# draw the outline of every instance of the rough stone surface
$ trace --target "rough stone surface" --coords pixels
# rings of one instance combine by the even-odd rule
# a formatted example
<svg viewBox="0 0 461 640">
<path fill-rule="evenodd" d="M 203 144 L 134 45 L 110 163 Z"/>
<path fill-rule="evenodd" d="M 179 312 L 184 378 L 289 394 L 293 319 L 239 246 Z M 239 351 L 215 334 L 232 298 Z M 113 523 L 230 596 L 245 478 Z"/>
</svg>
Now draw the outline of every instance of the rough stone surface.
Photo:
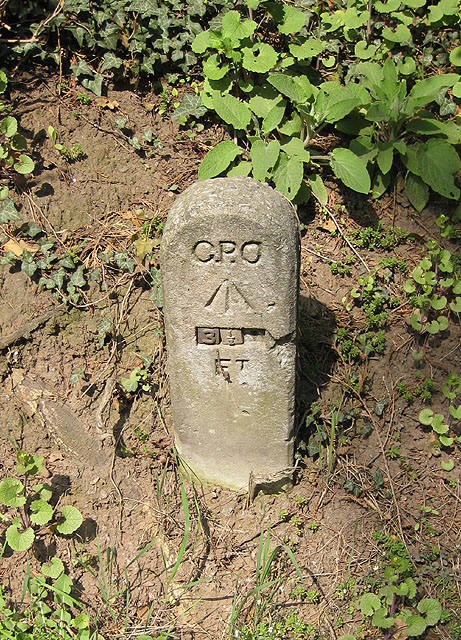
<svg viewBox="0 0 461 640">
<path fill-rule="evenodd" d="M 181 194 L 172 207 L 165 227 L 161 251 L 165 320 L 172 408 L 177 448 L 184 461 L 200 479 L 236 489 L 248 489 L 249 477 L 279 479 L 293 463 L 297 301 L 299 265 L 299 232 L 295 212 L 289 201 L 268 186 L 248 178 L 220 178 L 196 183 Z"/>
</svg>

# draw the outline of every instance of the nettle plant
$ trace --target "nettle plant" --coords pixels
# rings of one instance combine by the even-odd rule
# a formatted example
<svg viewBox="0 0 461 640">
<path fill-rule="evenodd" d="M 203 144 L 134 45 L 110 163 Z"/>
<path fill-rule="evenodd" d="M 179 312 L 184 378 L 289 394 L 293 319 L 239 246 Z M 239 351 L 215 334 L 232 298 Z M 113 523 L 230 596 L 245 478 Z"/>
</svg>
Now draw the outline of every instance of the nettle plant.
<svg viewBox="0 0 461 640">
<path fill-rule="evenodd" d="M 39 473 L 43 465 L 43 457 L 26 453 L 21 450 L 17 450 L 17 464 L 15 470 L 18 475 L 23 476 L 24 482 L 15 477 L 6 477 L 0 483 L 0 502 L 5 509 L 0 514 L 0 519 L 6 526 L 5 535 L 7 544 L 15 551 L 25 551 L 32 546 L 37 535 L 42 534 L 42 528 L 46 525 L 54 534 L 69 535 L 73 533 L 79 528 L 83 521 L 80 511 L 71 505 L 64 505 L 55 509 L 50 502 L 52 498 L 52 488 L 45 483 L 37 483 L 32 487 L 28 486 L 30 478 Z"/>
<path fill-rule="evenodd" d="M 448 329 L 448 320 L 450 313 L 457 319 L 461 311 L 461 283 L 455 261 L 448 250 L 441 249 L 435 241 L 429 241 L 427 254 L 413 270 L 410 279 L 406 280 L 403 288 L 410 298 L 410 302 L 416 309 L 410 319 L 410 323 L 413 330 L 422 334 L 426 332 L 433 335 Z"/>
<path fill-rule="evenodd" d="M 460 193 L 453 180 L 461 165 L 459 157 L 453 145 L 461 141 L 461 128 L 453 122 L 442 121 L 424 108 L 435 100 L 438 94 L 458 84 L 460 76 L 455 73 L 439 75 L 417 82 L 408 93 L 406 81 L 400 78 L 397 65 L 389 58 L 384 64 L 360 62 L 348 74 L 348 86 L 342 86 L 336 79 L 322 82 L 312 64 L 315 58 L 318 62 L 327 45 L 307 32 L 310 14 L 292 6 L 246 0 L 250 17 L 243 19 L 238 11 L 230 11 L 223 16 L 221 27 L 199 33 L 192 45 L 193 52 L 203 56 L 204 86 L 199 96 L 189 96 L 187 106 L 196 118 L 205 109 L 213 111 L 231 128 L 234 140 L 224 140 L 207 153 L 199 170 L 199 179 L 211 178 L 224 173 L 229 176 L 250 175 L 260 181 L 271 181 L 280 192 L 297 203 L 307 200 L 311 191 L 324 204 L 328 195 L 317 169 L 326 163 L 344 184 L 358 192 L 379 197 L 388 187 L 398 168 L 403 167 L 409 198 L 417 209 L 422 209 L 427 202 L 430 188 L 448 198 L 457 199 Z M 338 147 L 326 154 L 321 151 L 318 135 L 331 124 L 340 132 L 356 136 L 347 149 Z M 266 23 L 277 25 L 271 32 L 271 42 L 278 41 L 274 46 L 264 41 Z M 184 118 L 188 108 L 182 105 L 176 116 Z M 250 16 L 258 9 L 259 26 Z M 421 136 L 432 137 L 426 142 L 417 142 Z"/>
<path fill-rule="evenodd" d="M 24 136 L 18 133 L 18 121 L 13 115 L 6 115 L 0 122 L 0 167 L 7 171 L 13 171 L 19 174 L 28 174 L 33 172 L 35 167 L 34 163 L 30 157 L 23 152 L 27 150 L 27 144 Z M 4 94 L 7 88 L 8 83 L 8 79 L 4 71 L 0 70 L 0 94 Z M 5 110 L 10 111 L 4 104 L 0 102 L 0 112 Z"/>
</svg>

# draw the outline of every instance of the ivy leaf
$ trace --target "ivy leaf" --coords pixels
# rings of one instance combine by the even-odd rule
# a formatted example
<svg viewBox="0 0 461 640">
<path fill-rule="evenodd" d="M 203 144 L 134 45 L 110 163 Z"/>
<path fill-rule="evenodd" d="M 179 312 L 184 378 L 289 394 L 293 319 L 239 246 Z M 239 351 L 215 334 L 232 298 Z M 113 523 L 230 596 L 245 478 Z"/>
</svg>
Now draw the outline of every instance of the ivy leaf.
<svg viewBox="0 0 461 640">
<path fill-rule="evenodd" d="M 207 111 L 206 107 L 202 105 L 201 97 L 199 95 L 185 94 L 180 105 L 175 109 L 170 118 L 177 120 L 182 119 L 187 120 L 191 116 L 195 118 L 201 118 Z"/>
<path fill-rule="evenodd" d="M 82 287 L 86 285 L 86 281 L 83 275 L 84 271 L 84 265 L 80 265 L 72 275 L 70 279 L 70 283 L 77 287 Z"/>
<path fill-rule="evenodd" d="M 264 43 L 258 43 L 253 46 L 252 49 L 246 48 L 243 51 L 243 55 L 242 66 L 248 70 L 257 73 L 266 73 L 274 67 L 278 59 L 278 55 L 271 45 Z"/>
<path fill-rule="evenodd" d="M 22 495 L 24 491 L 24 486 L 17 478 L 6 478 L 0 482 L 0 502 L 6 506 L 11 507 L 19 507 L 24 505 L 27 499 Z"/>
<path fill-rule="evenodd" d="M 410 202 L 417 211 L 421 212 L 427 204 L 429 197 L 429 189 L 426 183 L 418 176 L 410 172 L 409 172 L 406 179 L 405 185 L 407 196 Z"/>
<path fill-rule="evenodd" d="M 6 198 L 1 202 L 0 215 L 0 223 L 2 223 L 13 220 L 20 220 L 21 218 L 12 200 Z"/>
<path fill-rule="evenodd" d="M 232 140 L 226 140 L 219 143 L 206 154 L 198 170 L 198 179 L 203 180 L 215 177 L 222 173 L 242 151 Z"/>
<path fill-rule="evenodd" d="M 460 196 L 460 191 L 455 185 L 453 176 L 458 172 L 461 167 L 461 163 L 458 155 L 454 147 L 444 140 L 438 139 L 434 139 L 427 142 L 419 157 L 419 163 L 421 178 L 436 192 L 448 198 L 458 200 Z"/>
<path fill-rule="evenodd" d="M 118 267 L 124 271 L 132 274 L 136 266 L 136 262 L 125 252 L 121 252 L 115 251 L 114 254 L 114 259 Z"/>
<path fill-rule="evenodd" d="M 251 120 L 251 112 L 247 105 L 241 102 L 233 96 L 229 95 L 220 95 L 216 93 L 212 96 L 213 107 L 217 114 L 228 124 L 232 125 L 235 129 L 244 130 L 248 128 Z"/>
<path fill-rule="evenodd" d="M 31 502 L 30 507 L 31 511 L 34 512 L 30 517 L 31 521 L 36 524 L 40 526 L 48 523 L 51 519 L 54 513 L 53 508 L 49 503 L 43 500 L 39 499 Z"/>
<path fill-rule="evenodd" d="M 364 163 L 350 150 L 342 148 L 335 148 L 331 155 L 330 164 L 336 176 L 348 187 L 360 193 L 368 194 L 371 186 L 370 177 Z"/>
<path fill-rule="evenodd" d="M 71 505 L 65 505 L 59 510 L 63 518 L 56 527 L 57 531 L 63 535 L 67 535 L 71 534 L 79 528 L 83 521 L 83 517 L 79 510 Z"/>
<path fill-rule="evenodd" d="M 101 73 L 107 70 L 114 69 L 118 69 L 122 66 L 123 60 L 117 56 L 112 52 L 109 51 L 104 54 L 103 63 L 101 69 Z"/>
<path fill-rule="evenodd" d="M 291 201 L 294 198 L 298 192 L 301 186 L 304 170 L 303 162 L 299 158 L 295 157 L 288 158 L 286 154 L 282 153 L 279 158 L 273 177 L 276 189 Z"/>
<path fill-rule="evenodd" d="M 35 536 L 33 529 L 30 527 L 21 532 L 19 531 L 20 523 L 19 518 L 14 518 L 13 523 L 6 529 L 6 539 L 10 547 L 15 551 L 25 551 L 32 546 Z"/>
<path fill-rule="evenodd" d="M 270 171 L 275 165 L 278 159 L 280 151 L 280 144 L 277 140 L 273 140 L 266 146 L 263 140 L 258 139 L 253 142 L 250 153 L 252 161 L 252 169 L 253 177 L 260 182 L 264 182 L 268 176 Z"/>
</svg>

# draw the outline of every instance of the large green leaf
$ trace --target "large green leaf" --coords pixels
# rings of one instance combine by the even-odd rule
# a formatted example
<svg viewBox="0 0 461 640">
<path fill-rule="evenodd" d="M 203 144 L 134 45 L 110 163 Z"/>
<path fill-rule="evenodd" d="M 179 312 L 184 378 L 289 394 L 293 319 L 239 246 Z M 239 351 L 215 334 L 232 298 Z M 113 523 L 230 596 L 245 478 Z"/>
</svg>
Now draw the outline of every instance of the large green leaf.
<svg viewBox="0 0 461 640">
<path fill-rule="evenodd" d="M 289 44 L 289 50 L 292 55 L 299 60 L 310 59 L 313 57 L 317 56 L 324 51 L 326 44 L 319 39 L 315 38 L 309 38 L 300 45 L 294 44 Z"/>
<path fill-rule="evenodd" d="M 336 148 L 331 155 L 330 164 L 336 176 L 348 187 L 360 193 L 368 194 L 371 186 L 370 177 L 364 163 L 350 150 L 342 148 Z"/>
<path fill-rule="evenodd" d="M 286 105 L 286 101 L 282 99 L 281 101 L 274 105 L 264 118 L 262 125 L 262 131 L 264 135 L 268 135 L 272 131 L 280 124 L 284 116 L 285 112 Z"/>
<path fill-rule="evenodd" d="M 429 196 L 429 189 L 426 183 L 419 177 L 410 172 L 409 172 L 407 176 L 405 185 L 407 196 L 410 202 L 417 211 L 422 211 L 428 202 Z"/>
<path fill-rule="evenodd" d="M 191 47 L 194 52 L 200 54 L 205 52 L 209 48 L 219 48 L 221 44 L 221 40 L 218 34 L 211 30 L 206 30 L 208 31 L 203 31 L 198 34 L 193 42 Z"/>
<path fill-rule="evenodd" d="M 351 84 L 345 88 L 336 82 L 328 82 L 322 84 L 315 103 L 316 111 L 320 117 L 328 122 L 333 123 L 342 119 L 350 113 L 355 108 L 370 102 L 370 98 L 368 93 L 362 86 Z"/>
<path fill-rule="evenodd" d="M 271 45 L 264 43 L 256 43 L 251 49 L 247 48 L 243 49 L 243 55 L 242 66 L 249 71 L 257 73 L 266 73 L 274 67 L 278 59 L 278 55 Z"/>
<path fill-rule="evenodd" d="M 286 154 L 282 153 L 279 158 L 273 177 L 275 185 L 277 190 L 290 200 L 293 200 L 301 186 L 303 176 L 304 168 L 303 162 L 299 158 L 295 157 L 288 158 Z"/>
<path fill-rule="evenodd" d="M 215 177 L 221 174 L 242 151 L 232 140 L 226 140 L 221 142 L 208 152 L 202 162 L 198 171 L 198 179 L 202 180 Z"/>
<path fill-rule="evenodd" d="M 253 34 L 257 26 L 256 22 L 252 20 L 246 19 L 242 22 L 241 17 L 238 11 L 233 10 L 227 12 L 222 19 L 222 34 L 223 38 L 228 38 L 234 46 L 238 46 L 240 40 L 247 38 Z"/>
<path fill-rule="evenodd" d="M 434 101 L 437 95 L 437 94 L 441 88 L 454 86 L 460 78 L 459 74 L 453 73 L 436 75 L 424 79 L 415 84 L 410 92 L 409 97 L 410 99 L 414 99 L 422 97 L 429 97 Z"/>
<path fill-rule="evenodd" d="M 425 621 L 427 625 L 432 626 L 438 623 L 441 617 L 442 613 L 442 606 L 438 600 L 431 598 L 424 598 L 418 603 L 417 607 L 419 612 L 423 614 L 426 614 Z"/>
<path fill-rule="evenodd" d="M 278 25 L 278 29 L 282 34 L 287 35 L 298 33 L 306 23 L 308 17 L 307 13 L 290 5 L 283 5 L 283 23 Z"/>
<path fill-rule="evenodd" d="M 441 121 L 425 113 L 426 117 L 415 118 L 406 125 L 406 131 L 408 131 L 422 135 L 441 135 L 445 136 L 450 144 L 458 144 L 461 140 L 461 127 L 454 122 L 450 121 Z"/>
<path fill-rule="evenodd" d="M 43 500 L 39 499 L 31 502 L 30 508 L 33 513 L 30 518 L 32 522 L 40 526 L 45 524 L 49 522 L 53 515 L 53 507 L 47 502 Z"/>
<path fill-rule="evenodd" d="M 278 92 L 272 87 L 267 85 L 262 86 L 256 86 L 252 91 L 248 103 L 251 110 L 260 118 L 265 118 L 274 106 L 282 100 L 282 98 Z"/>
<path fill-rule="evenodd" d="M 266 146 L 263 140 L 256 140 L 252 145 L 251 149 L 252 169 L 253 177 L 257 180 L 262 182 L 265 181 L 269 174 L 270 169 L 274 167 L 278 159 L 280 151 L 280 145 L 278 141 L 273 140 Z"/>
<path fill-rule="evenodd" d="M 212 101 L 213 107 L 217 114 L 228 124 L 232 125 L 235 129 L 244 130 L 249 126 L 251 119 L 251 112 L 247 105 L 239 101 L 238 99 L 231 95 L 220 95 L 216 92 L 212 97 Z"/>
<path fill-rule="evenodd" d="M 450 199 L 458 200 L 460 196 L 460 191 L 455 185 L 453 176 L 458 172 L 461 167 L 461 163 L 458 155 L 454 147 L 444 140 L 434 139 L 427 142 L 425 146 L 421 148 L 422 153 L 419 156 L 419 164 L 421 177 L 433 190 Z"/>
<path fill-rule="evenodd" d="M 294 78 L 285 74 L 277 73 L 268 77 L 268 82 L 280 92 L 291 100 L 296 103 L 302 103 L 307 101 L 312 95 L 312 88 L 309 82 L 304 81 L 304 86 Z"/>
<path fill-rule="evenodd" d="M 6 531 L 6 539 L 9 545 L 13 550 L 21 552 L 21 551 L 25 551 L 32 546 L 35 536 L 33 529 L 29 527 L 23 531 L 19 532 L 20 524 L 19 518 L 15 518 Z"/>
</svg>

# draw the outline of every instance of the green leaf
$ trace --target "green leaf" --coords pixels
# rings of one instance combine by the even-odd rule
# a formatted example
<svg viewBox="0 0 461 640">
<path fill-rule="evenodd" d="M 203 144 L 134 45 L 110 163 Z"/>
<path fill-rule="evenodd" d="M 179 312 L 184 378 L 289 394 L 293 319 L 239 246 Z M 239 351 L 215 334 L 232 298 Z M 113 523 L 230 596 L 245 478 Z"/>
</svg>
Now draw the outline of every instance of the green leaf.
<svg viewBox="0 0 461 640">
<path fill-rule="evenodd" d="M 391 42 L 402 44 L 411 40 L 411 33 L 408 27 L 400 23 L 395 30 L 387 27 L 383 28 L 381 34 L 383 38 Z"/>
<path fill-rule="evenodd" d="M 170 117 L 175 120 L 184 119 L 186 120 L 190 117 L 199 118 L 203 116 L 207 111 L 206 107 L 202 105 L 201 97 L 199 95 L 189 94 L 185 94 L 180 105 L 175 110 Z"/>
<path fill-rule="evenodd" d="M 205 52 L 208 48 L 212 48 L 217 49 L 221 47 L 221 39 L 218 34 L 211 30 L 207 30 L 199 33 L 195 38 L 193 42 L 191 47 L 193 52 L 200 54 Z"/>
<path fill-rule="evenodd" d="M 12 116 L 8 116 L 3 118 L 0 124 L 0 132 L 4 134 L 7 138 L 11 138 L 17 133 L 17 129 L 18 125 L 16 118 Z"/>
<path fill-rule="evenodd" d="M 378 154 L 376 158 L 378 166 L 383 174 L 387 174 L 390 170 L 392 166 L 393 160 L 393 144 L 390 142 L 378 142 Z"/>
<path fill-rule="evenodd" d="M 43 575 L 50 577 L 55 580 L 65 571 L 64 565 L 62 561 L 58 557 L 54 556 L 51 560 L 51 564 L 43 564 L 41 568 Z"/>
<path fill-rule="evenodd" d="M 328 193 L 322 179 L 319 175 L 315 174 L 310 174 L 308 177 L 308 182 L 314 196 L 321 204 L 326 205 L 328 202 Z"/>
<path fill-rule="evenodd" d="M 372 624 L 375 626 L 388 629 L 394 624 L 394 617 L 387 617 L 387 609 L 380 607 L 374 614 L 372 618 Z"/>
<path fill-rule="evenodd" d="M 286 154 L 282 153 L 279 157 L 273 176 L 274 183 L 277 190 L 290 200 L 294 198 L 300 189 L 302 181 L 304 169 L 303 163 L 299 158 L 295 157 L 288 158 Z"/>
<path fill-rule="evenodd" d="M 32 546 L 35 536 L 33 529 L 30 527 L 21 532 L 19 531 L 20 523 L 19 518 L 15 518 L 10 526 L 6 529 L 6 539 L 10 547 L 15 551 L 25 551 Z"/>
<path fill-rule="evenodd" d="M 324 51 L 325 47 L 325 43 L 319 39 L 315 38 L 309 38 L 304 42 L 300 45 L 292 44 L 289 45 L 289 51 L 295 58 L 299 60 L 310 59 L 313 57 L 317 56 Z"/>
<path fill-rule="evenodd" d="M 273 108 L 276 105 L 282 101 L 282 99 L 278 92 L 273 87 L 266 85 L 262 86 L 256 86 L 252 91 L 248 103 L 248 105 L 253 113 L 260 118 L 265 118 Z"/>
<path fill-rule="evenodd" d="M 432 308 L 436 310 L 440 310 L 444 308 L 445 307 L 447 303 L 447 299 L 445 296 L 441 296 L 433 295 L 431 299 L 431 304 Z"/>
<path fill-rule="evenodd" d="M 240 161 L 227 172 L 227 177 L 248 176 L 252 169 L 252 163 L 248 161 Z"/>
<path fill-rule="evenodd" d="M 449 429 L 448 425 L 443 422 L 444 418 L 445 417 L 441 414 L 435 414 L 432 420 L 431 425 L 433 430 L 438 434 L 442 434 L 442 435 L 447 433 Z"/>
<path fill-rule="evenodd" d="M 278 25 L 279 32 L 287 36 L 293 34 L 298 33 L 306 23 L 308 17 L 307 13 L 290 5 L 283 5 L 283 23 Z"/>
<path fill-rule="evenodd" d="M 79 510 L 71 505 L 65 505 L 59 509 L 63 519 L 57 524 L 56 528 L 58 532 L 64 535 L 68 535 L 71 534 L 79 528 L 83 521 L 83 517 Z"/>
<path fill-rule="evenodd" d="M 102 93 L 102 87 L 103 77 L 99 74 L 95 74 L 94 79 L 90 79 L 86 78 L 82 80 L 82 86 L 95 94 L 96 96 L 101 97 Z"/>
<path fill-rule="evenodd" d="M 457 46 L 450 52 L 449 59 L 451 64 L 458 67 L 461 67 L 461 46 Z"/>
<path fill-rule="evenodd" d="M 307 101 L 312 95 L 312 86 L 307 82 L 304 87 L 292 77 L 286 74 L 276 73 L 268 77 L 268 82 L 281 93 L 287 97 L 292 101 L 296 103 L 302 103 Z"/>
<path fill-rule="evenodd" d="M 86 281 L 83 275 L 84 271 L 84 265 L 80 265 L 72 275 L 70 279 L 70 283 L 77 287 L 82 287 L 86 285 Z"/>
<path fill-rule="evenodd" d="M 280 101 L 272 107 L 272 108 L 264 118 L 261 127 L 264 135 L 268 135 L 272 131 L 279 125 L 283 118 L 285 113 L 286 103 L 285 99 Z"/>
<path fill-rule="evenodd" d="M 221 142 L 208 152 L 202 161 L 198 171 L 198 179 L 203 180 L 215 177 L 222 173 L 242 151 L 232 140 L 226 140 Z"/>
<path fill-rule="evenodd" d="M 217 54 L 214 54 L 209 56 L 204 62 L 202 67 L 204 75 L 210 80 L 216 81 L 221 79 L 225 77 L 229 70 L 229 64 L 221 62 L 221 56 Z"/>
<path fill-rule="evenodd" d="M 101 73 L 107 70 L 112 69 L 118 69 L 122 66 L 123 62 L 122 58 L 120 58 L 113 53 L 109 51 L 104 54 L 103 63 L 101 69 L 100 68 Z"/>
<path fill-rule="evenodd" d="M 364 164 L 354 153 L 347 149 L 341 148 L 335 148 L 331 155 L 330 164 L 336 176 L 348 187 L 360 193 L 368 194 L 371 186 L 370 177 Z"/>
<path fill-rule="evenodd" d="M 18 159 L 18 161 L 14 163 L 14 168 L 16 172 L 23 175 L 31 173 L 34 171 L 35 165 L 31 158 L 27 155 L 21 154 Z"/>
<path fill-rule="evenodd" d="M 224 14 L 222 21 L 222 34 L 223 38 L 228 38 L 234 46 L 238 46 L 240 40 L 247 38 L 253 34 L 257 26 L 257 24 L 252 20 L 246 19 L 241 23 L 241 17 L 238 11 L 232 10 Z"/>
<path fill-rule="evenodd" d="M 418 603 L 417 608 L 420 613 L 426 614 L 425 621 L 426 625 L 432 626 L 438 623 L 441 617 L 442 613 L 442 606 L 438 600 L 431 598 L 424 598 Z"/>
<path fill-rule="evenodd" d="M 448 461 L 441 461 L 441 468 L 446 471 L 449 472 L 454 469 L 454 463 L 453 459 L 449 459 Z"/>
<path fill-rule="evenodd" d="M 20 220 L 21 218 L 12 200 L 8 199 L 1 200 L 0 211 L 0 223 L 2 223 L 13 220 Z"/>
<path fill-rule="evenodd" d="M 8 82 L 7 76 L 4 71 L 0 70 L 0 94 L 5 92 Z"/>
<path fill-rule="evenodd" d="M 372 593 L 366 593 L 361 596 L 360 603 L 360 607 L 361 611 L 364 615 L 371 616 L 377 610 L 381 607 L 381 603 L 380 598 L 376 595 Z"/>
<path fill-rule="evenodd" d="M 301 139 L 294 137 L 288 142 L 281 147 L 284 152 L 290 157 L 294 156 L 307 163 L 310 161 L 310 154 L 305 147 Z"/>
<path fill-rule="evenodd" d="M 461 313 L 461 297 L 459 296 L 457 296 L 453 302 L 450 302 L 449 306 L 452 311 L 456 313 Z"/>
<path fill-rule="evenodd" d="M 22 450 L 18 450 L 17 457 L 18 463 L 15 468 L 16 472 L 21 475 L 23 474 L 34 475 L 40 472 L 42 468 L 43 464 L 44 458 L 41 456 L 30 454 Z"/>
<path fill-rule="evenodd" d="M 406 130 L 423 135 L 441 135 L 447 138 L 447 141 L 451 144 L 456 144 L 460 142 L 461 138 L 461 127 L 450 121 L 442 121 L 438 120 L 434 117 L 425 117 L 423 118 L 417 118 L 407 123 Z"/>
<path fill-rule="evenodd" d="M 40 526 L 48 523 L 51 519 L 54 513 L 53 508 L 49 503 L 43 500 L 42 499 L 31 501 L 30 508 L 33 513 L 30 517 L 31 521 L 36 524 Z"/>
<path fill-rule="evenodd" d="M 435 191 L 448 198 L 458 200 L 460 196 L 460 190 L 455 186 L 453 176 L 458 172 L 461 167 L 461 163 L 458 155 L 454 147 L 444 140 L 434 139 L 427 142 L 419 158 L 420 170 L 421 178 Z"/>
<path fill-rule="evenodd" d="M 256 140 L 252 145 L 250 154 L 251 155 L 253 170 L 252 168 L 253 177 L 259 181 L 264 182 L 269 175 L 270 170 L 274 167 L 278 159 L 280 151 L 280 145 L 278 141 L 273 140 L 266 146 L 262 140 Z"/>
<path fill-rule="evenodd" d="M 433 415 L 434 417 L 434 412 L 430 409 L 427 408 L 420 411 L 418 418 L 421 423 L 425 425 L 429 425 L 432 423 Z"/>
<path fill-rule="evenodd" d="M 405 633 L 409 636 L 419 636 L 423 634 L 427 626 L 423 618 L 419 616 L 415 615 L 410 615 L 405 619 L 405 623 L 408 625 L 405 629 Z"/>
<path fill-rule="evenodd" d="M 364 60 L 372 58 L 377 51 L 377 47 L 373 44 L 367 45 L 365 41 L 360 41 L 355 44 L 354 51 L 356 57 Z"/>
<path fill-rule="evenodd" d="M 22 495 L 24 491 L 24 486 L 17 478 L 8 478 L 8 477 L 0 482 L 0 502 L 6 506 L 13 507 L 19 507 L 24 505 L 27 499 Z"/>
<path fill-rule="evenodd" d="M 456 409 L 454 405 L 450 405 L 449 407 L 449 411 L 453 418 L 457 420 L 461 420 L 461 405 L 458 405 L 458 407 Z"/>
<path fill-rule="evenodd" d="M 243 51 L 242 66 L 249 71 L 257 73 L 266 73 L 272 69 L 276 64 L 278 59 L 278 55 L 271 45 L 264 43 L 258 43 L 253 46 L 252 49 L 246 48 Z"/>
<path fill-rule="evenodd" d="M 229 95 L 223 95 L 213 94 L 212 99 L 213 107 L 218 115 L 228 124 L 232 125 L 236 129 L 244 130 L 248 128 L 251 120 L 251 112 L 247 105 L 241 102 L 233 96 Z"/>
<path fill-rule="evenodd" d="M 431 98 L 431 100 L 434 100 L 440 90 L 445 87 L 452 87 L 459 79 L 459 75 L 455 73 L 448 74 L 434 75 L 433 76 L 426 78 L 416 83 L 409 94 L 409 100 L 425 97 Z"/>
</svg>

